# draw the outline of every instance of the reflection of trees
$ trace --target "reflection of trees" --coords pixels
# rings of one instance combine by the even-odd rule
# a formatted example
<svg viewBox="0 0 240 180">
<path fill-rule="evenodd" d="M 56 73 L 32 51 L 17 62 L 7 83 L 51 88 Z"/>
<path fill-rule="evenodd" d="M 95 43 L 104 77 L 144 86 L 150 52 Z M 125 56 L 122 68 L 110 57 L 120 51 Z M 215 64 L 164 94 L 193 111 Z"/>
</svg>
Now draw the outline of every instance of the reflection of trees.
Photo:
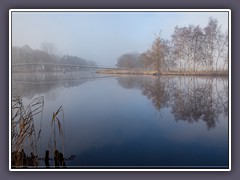
<svg viewBox="0 0 240 180">
<path fill-rule="evenodd" d="M 214 86 L 213 78 L 207 79 L 203 79 L 195 77 L 190 78 L 184 78 L 184 80 L 188 82 L 183 85 L 181 83 L 181 79 L 178 88 L 177 86 L 174 95 L 173 93 L 172 108 L 172 113 L 174 114 L 176 121 L 181 120 L 189 122 L 197 122 L 202 119 L 206 124 L 209 129 L 214 128 L 218 119 L 219 115 L 221 112 L 222 106 L 218 102 L 217 96 L 213 86 Z"/>
<path fill-rule="evenodd" d="M 153 104 L 155 108 L 159 111 L 165 107 L 171 107 L 172 111 L 176 121 L 185 121 L 189 123 L 198 122 L 201 120 L 205 122 L 208 128 L 209 129 L 214 128 L 218 119 L 221 114 L 227 117 L 228 115 L 228 83 L 227 79 L 207 77 L 202 78 L 198 77 L 185 77 L 173 78 L 167 77 L 151 78 L 134 77 L 119 77 L 119 84 L 126 88 L 138 88 L 142 90 L 142 94 L 148 98 Z"/>
<path fill-rule="evenodd" d="M 136 89 L 134 88 L 140 89 L 142 90 L 142 94 L 152 101 L 153 104 L 158 111 L 160 111 L 161 108 L 166 107 L 169 101 L 169 96 L 170 98 L 169 92 L 167 87 L 169 84 L 169 79 L 167 78 L 154 78 L 138 76 L 123 76 L 118 78 L 118 83 L 123 87 L 126 89 Z"/>
<path fill-rule="evenodd" d="M 228 111 L 229 107 L 228 100 L 228 80 L 225 78 L 221 78 L 223 79 L 219 79 L 219 83 L 216 83 L 215 89 L 216 87 L 216 93 L 218 97 L 217 100 L 218 98 L 218 102 L 223 108 L 223 115 L 226 117 L 228 117 Z M 219 87 L 220 85 L 220 89 Z"/>
<path fill-rule="evenodd" d="M 212 78 L 211 80 L 206 80 L 203 82 L 198 82 L 199 79 L 195 77 L 191 78 L 187 78 L 187 83 L 182 87 L 180 81 L 180 86 L 178 87 L 173 95 L 172 108 L 172 112 L 174 115 L 176 120 L 181 120 L 191 122 L 196 122 L 200 120 L 201 119 L 206 122 L 208 129 L 213 128 L 215 127 L 219 112 L 219 108 L 218 104 L 217 104 L 214 99 Z"/>
<path fill-rule="evenodd" d="M 57 92 L 56 89 L 63 87 L 67 88 L 74 87 L 78 86 L 88 81 L 91 78 L 86 78 L 90 76 L 89 75 L 85 78 L 82 73 L 64 73 L 66 74 L 58 73 L 39 73 L 35 74 L 31 73 L 20 73 L 14 74 L 13 72 L 12 79 L 12 94 L 15 95 L 19 90 L 23 92 L 22 93 L 21 95 L 30 99 L 34 97 L 35 95 L 39 95 L 45 93 L 50 97 L 53 98 L 55 97 Z"/>
<path fill-rule="evenodd" d="M 36 95 L 44 94 L 44 93 L 50 98 L 55 99 L 58 93 L 57 90 L 58 88 L 65 87 L 67 88 L 74 87 L 78 86 L 87 81 L 85 80 L 86 81 L 79 80 L 75 80 L 77 81 L 57 81 L 49 83 L 37 83 L 17 82 L 13 82 L 12 91 L 13 94 L 18 91 L 20 90 L 22 92 L 21 95 L 29 99 L 31 99 Z"/>
<path fill-rule="evenodd" d="M 160 111 L 161 108 L 166 107 L 169 101 L 169 96 L 170 98 L 167 88 L 168 78 L 167 80 L 162 78 L 159 78 L 154 81 L 146 81 L 144 85 L 143 87 L 142 85 L 142 94 L 152 101 L 153 104 L 158 111 Z"/>
<path fill-rule="evenodd" d="M 121 76 L 118 78 L 118 82 L 123 88 L 128 89 L 137 89 L 141 88 L 141 85 L 142 87 L 144 83 L 144 79 L 146 79 L 141 76 Z"/>
</svg>

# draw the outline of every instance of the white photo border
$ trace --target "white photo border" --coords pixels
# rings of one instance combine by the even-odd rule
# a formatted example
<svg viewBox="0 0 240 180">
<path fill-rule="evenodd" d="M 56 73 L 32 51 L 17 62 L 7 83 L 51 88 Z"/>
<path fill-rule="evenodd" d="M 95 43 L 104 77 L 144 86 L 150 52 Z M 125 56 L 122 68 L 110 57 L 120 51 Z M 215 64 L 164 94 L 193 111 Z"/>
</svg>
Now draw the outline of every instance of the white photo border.
<svg viewBox="0 0 240 180">
<path fill-rule="evenodd" d="M 229 9 L 10 9 L 9 12 L 9 171 L 136 171 L 134 172 L 141 171 L 231 171 L 231 10 Z M 121 169 L 114 168 L 114 166 L 110 169 L 99 168 L 97 169 L 86 168 L 80 169 L 77 166 L 73 168 L 65 169 L 61 168 L 57 169 L 47 168 L 43 168 L 13 169 L 11 165 L 11 107 L 11 102 L 12 90 L 11 92 L 12 84 L 12 63 L 11 59 L 12 47 L 12 12 L 228 12 L 228 29 L 229 35 L 228 44 L 229 56 L 228 54 L 229 59 L 228 68 L 228 82 L 229 98 L 228 102 L 229 106 L 228 127 L 228 141 L 229 161 L 228 168 L 224 169 L 195 169 L 194 167 L 191 169 L 185 169 L 181 168 L 179 169 L 175 168 L 171 169 L 171 168 L 167 169 L 165 168 L 161 169 L 157 166 L 153 169 L 148 169 L 152 166 L 145 166 L 149 168 L 144 169 L 143 167 L 134 169 L 129 168 L 125 169 L 121 165 Z"/>
</svg>

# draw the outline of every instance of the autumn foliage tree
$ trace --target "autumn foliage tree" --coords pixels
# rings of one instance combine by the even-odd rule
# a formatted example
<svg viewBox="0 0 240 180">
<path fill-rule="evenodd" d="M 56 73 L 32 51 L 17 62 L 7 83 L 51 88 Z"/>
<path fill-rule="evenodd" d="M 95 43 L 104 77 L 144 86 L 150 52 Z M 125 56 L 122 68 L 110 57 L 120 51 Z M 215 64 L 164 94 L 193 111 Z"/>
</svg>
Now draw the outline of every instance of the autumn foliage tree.
<svg viewBox="0 0 240 180">
<path fill-rule="evenodd" d="M 162 38 L 161 37 L 160 33 L 159 35 L 156 35 L 151 47 L 151 48 L 141 54 L 141 60 L 145 69 L 148 67 L 150 67 L 154 70 L 159 72 L 160 73 L 164 71 L 164 69 L 168 69 L 169 62 L 172 61 L 169 59 L 170 55 L 169 57 L 170 50 L 169 41 Z"/>
</svg>

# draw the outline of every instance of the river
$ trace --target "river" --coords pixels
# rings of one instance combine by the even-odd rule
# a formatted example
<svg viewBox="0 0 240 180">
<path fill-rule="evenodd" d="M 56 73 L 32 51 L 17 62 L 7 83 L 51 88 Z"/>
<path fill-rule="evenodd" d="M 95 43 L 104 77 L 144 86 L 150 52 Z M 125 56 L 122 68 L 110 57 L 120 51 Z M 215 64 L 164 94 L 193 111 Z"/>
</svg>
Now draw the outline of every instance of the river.
<svg viewBox="0 0 240 180">
<path fill-rule="evenodd" d="M 38 157 L 44 157 L 46 149 L 50 150 L 51 155 L 54 144 L 52 119 L 54 113 L 60 106 L 62 111 L 57 115 L 62 129 L 62 134 L 56 121 L 55 133 L 56 147 L 65 154 L 67 168 L 151 168 L 169 169 L 180 168 L 228 168 L 229 160 L 229 154 L 228 89 L 228 78 L 219 77 L 169 76 L 148 76 L 124 75 L 118 76 L 96 75 L 83 76 L 77 73 L 48 75 L 44 74 L 32 75 L 12 75 L 12 97 L 19 93 L 25 107 L 35 98 L 40 97 L 44 100 L 42 112 L 33 117 L 35 132 Z M 44 167 L 44 160 L 38 164 Z M 49 163 L 53 166 L 53 160 Z M 31 149 L 25 152 L 30 153 Z"/>
</svg>

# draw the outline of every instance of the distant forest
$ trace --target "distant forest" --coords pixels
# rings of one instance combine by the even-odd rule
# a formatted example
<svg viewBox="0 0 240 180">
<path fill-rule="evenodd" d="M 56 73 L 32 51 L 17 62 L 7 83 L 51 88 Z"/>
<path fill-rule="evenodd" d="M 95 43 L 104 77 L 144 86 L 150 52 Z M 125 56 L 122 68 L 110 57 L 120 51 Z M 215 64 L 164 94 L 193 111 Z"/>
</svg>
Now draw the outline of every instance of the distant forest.
<svg viewBox="0 0 240 180">
<path fill-rule="evenodd" d="M 12 64 L 18 64 L 37 63 L 47 63 L 66 64 L 70 64 L 88 66 L 97 66 L 97 64 L 93 61 L 86 60 L 82 58 L 77 56 L 65 55 L 57 55 L 55 46 L 51 43 L 44 43 L 41 45 L 41 49 L 33 49 L 27 45 L 25 45 L 21 47 L 13 46 L 12 49 Z"/>
<path fill-rule="evenodd" d="M 151 47 L 142 53 L 128 53 L 121 55 L 118 59 L 116 66 L 120 68 L 127 68 L 131 69 L 136 68 L 141 68 L 145 70 L 152 70 L 160 72 L 177 71 L 193 72 L 202 71 L 207 71 L 211 72 L 216 71 L 228 71 L 228 32 L 222 32 L 217 20 L 210 17 L 208 23 L 206 27 L 202 28 L 198 25 L 192 25 L 181 27 L 176 26 L 170 40 L 165 39 L 161 37 L 161 33 L 155 35 L 155 39 L 152 43 Z"/>
</svg>

